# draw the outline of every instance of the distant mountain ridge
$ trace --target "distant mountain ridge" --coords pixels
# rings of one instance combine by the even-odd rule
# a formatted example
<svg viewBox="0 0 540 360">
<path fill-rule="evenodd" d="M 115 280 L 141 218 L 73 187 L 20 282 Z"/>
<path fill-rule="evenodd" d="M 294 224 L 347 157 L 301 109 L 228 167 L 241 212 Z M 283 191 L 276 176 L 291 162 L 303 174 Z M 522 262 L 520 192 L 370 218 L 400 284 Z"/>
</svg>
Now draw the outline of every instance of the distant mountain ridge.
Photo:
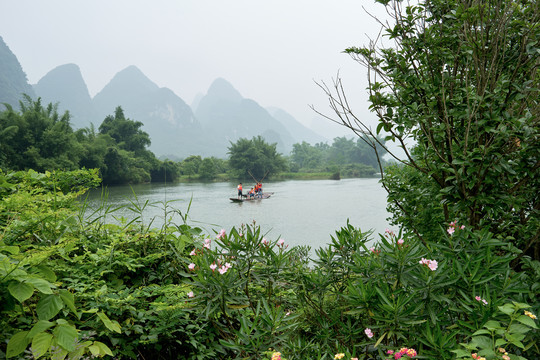
<svg viewBox="0 0 540 360">
<path fill-rule="evenodd" d="M 153 82 L 135 66 L 130 66 L 118 72 L 104 88 L 92 98 L 78 66 L 74 64 L 61 65 L 48 72 L 33 87 L 28 84 L 26 76 L 16 58 L 4 42 L 0 40 L 0 70 L 6 70 L 0 72 L 0 102 L 7 102 L 17 108 L 23 91 L 34 98 L 41 97 L 43 103 L 57 103 L 61 112 L 68 110 L 72 117 L 72 126 L 76 129 L 93 125 L 97 130 L 105 117 L 113 114 L 117 106 L 121 106 L 126 117 L 144 124 L 142 129 L 150 135 L 151 141 L 150 149 L 158 156 L 178 159 L 193 155 L 227 157 L 227 147 L 241 138 L 250 138 L 260 135 L 269 143 L 276 143 L 278 152 L 289 154 L 293 144 L 305 141 L 312 143 L 328 141 L 301 124 L 289 114 L 278 108 L 265 109 L 254 100 L 245 98 L 226 79 L 218 78 L 212 83 L 206 94 L 198 95 L 192 105 L 194 110 L 182 99 L 168 88 L 161 88 Z M 13 74 L 6 79 L 5 74 Z"/>
<path fill-rule="evenodd" d="M 0 111 L 4 110 L 3 102 L 12 106 L 13 108 L 18 109 L 19 102 L 22 98 L 22 94 L 26 94 L 31 97 L 35 97 L 34 91 L 31 85 L 28 84 L 27 78 L 17 58 L 9 48 L 0 35 Z"/>
<path fill-rule="evenodd" d="M 58 108 L 59 112 L 69 111 L 71 115 L 72 127 L 77 128 L 88 127 L 96 118 L 96 114 L 89 91 L 78 66 L 74 64 L 67 64 L 56 67 L 39 80 L 34 86 L 35 93 L 39 95 L 42 99 L 42 103 L 58 103 Z"/>
</svg>

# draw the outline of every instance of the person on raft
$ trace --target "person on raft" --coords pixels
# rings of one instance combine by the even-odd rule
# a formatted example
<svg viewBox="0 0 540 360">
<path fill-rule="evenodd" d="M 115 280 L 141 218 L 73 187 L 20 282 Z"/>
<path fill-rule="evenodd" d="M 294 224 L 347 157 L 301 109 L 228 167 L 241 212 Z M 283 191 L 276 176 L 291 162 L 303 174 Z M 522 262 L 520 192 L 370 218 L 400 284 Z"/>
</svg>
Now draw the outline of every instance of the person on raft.
<svg viewBox="0 0 540 360">
<path fill-rule="evenodd" d="M 256 192 L 259 198 L 262 198 L 263 193 L 262 190 L 262 183 L 258 182 L 256 186 Z"/>
<path fill-rule="evenodd" d="M 250 199 L 254 199 L 255 195 L 255 191 L 253 187 L 252 187 L 250 191 L 248 193 Z"/>
<path fill-rule="evenodd" d="M 239 183 L 238 188 L 237 186 L 238 192 L 237 198 L 242 199 L 243 195 L 242 188 L 242 183 Z"/>
</svg>

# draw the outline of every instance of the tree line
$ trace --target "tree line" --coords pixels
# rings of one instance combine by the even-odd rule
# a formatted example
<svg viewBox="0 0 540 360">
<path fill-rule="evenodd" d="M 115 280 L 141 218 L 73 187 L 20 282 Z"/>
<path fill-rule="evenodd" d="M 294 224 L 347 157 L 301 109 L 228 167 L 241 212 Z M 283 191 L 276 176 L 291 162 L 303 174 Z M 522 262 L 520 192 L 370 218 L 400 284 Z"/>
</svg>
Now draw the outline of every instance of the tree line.
<svg viewBox="0 0 540 360">
<path fill-rule="evenodd" d="M 275 144 L 269 144 L 260 135 L 251 139 L 242 138 L 229 146 L 228 159 L 213 157 L 204 158 L 199 155 L 193 155 L 179 161 L 158 158 L 148 148 L 151 143 L 150 135 L 141 129 L 144 123 L 127 118 L 119 105 L 113 114 L 106 117 L 97 129 L 93 126 L 76 130 L 71 127 L 69 111 L 60 115 L 56 104 L 42 104 L 41 99 L 34 100 L 26 95 L 20 103 L 20 111 L 5 103 L 6 110 L 0 113 L 0 168 L 7 170 L 34 170 L 40 172 L 56 170 L 69 170 L 98 168 L 104 184 L 127 184 L 176 181 L 180 179 L 213 180 L 219 177 L 224 178 L 246 179 L 254 176 L 259 179 L 282 172 L 325 172 L 340 173 L 344 176 L 368 176 L 376 173 L 377 163 L 375 152 L 358 139 L 336 138 L 331 145 L 324 143 L 313 145 L 304 142 L 294 145 L 289 157 L 277 152 Z"/>
</svg>

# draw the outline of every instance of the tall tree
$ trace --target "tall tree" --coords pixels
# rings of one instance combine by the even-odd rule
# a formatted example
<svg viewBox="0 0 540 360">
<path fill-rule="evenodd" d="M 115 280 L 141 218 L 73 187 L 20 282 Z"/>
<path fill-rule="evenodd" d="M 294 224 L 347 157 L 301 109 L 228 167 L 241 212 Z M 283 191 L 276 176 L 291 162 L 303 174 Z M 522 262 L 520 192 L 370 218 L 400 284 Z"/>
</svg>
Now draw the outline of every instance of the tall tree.
<svg viewBox="0 0 540 360">
<path fill-rule="evenodd" d="M 42 171 L 58 169 L 72 170 L 78 168 L 78 163 L 80 156 L 80 149 L 70 124 L 70 113 L 58 114 L 57 105 L 49 104 L 44 107 L 41 103 L 41 99 L 32 100 L 29 96 L 25 96 L 24 100 L 20 102 L 20 112 L 16 112 L 11 106 L 7 105 L 6 110 L 0 113 L 0 164 L 4 167 L 17 170 L 32 169 L 38 171 Z"/>
<path fill-rule="evenodd" d="M 386 7 L 392 19 L 387 23 L 381 21 L 385 35 L 391 43 L 382 44 L 378 39 L 363 47 L 351 47 L 345 51 L 368 69 L 371 110 L 377 114 L 379 123 L 375 132 L 349 108 L 340 78 L 330 87 L 320 84 L 328 94 L 337 118 L 333 118 L 360 135 L 368 135 L 368 142 L 374 147 L 378 143 L 377 134 L 387 134 L 386 140 L 396 141 L 405 150 L 405 158 L 398 160 L 417 174 L 384 182 L 390 192 L 395 214 L 423 239 L 428 235 L 420 231 L 412 220 L 420 209 L 410 206 L 406 193 L 396 194 L 398 187 L 415 189 L 414 193 L 433 194 L 432 211 L 446 223 L 458 219 L 474 229 L 486 227 L 499 236 L 514 241 L 523 251 L 540 260 L 540 136 L 539 77 L 540 2 L 531 0 L 512 1 L 452 0 L 422 0 L 412 5 L 398 0 L 376 0 Z"/>
<path fill-rule="evenodd" d="M 276 144 L 268 144 L 260 135 L 249 140 L 241 137 L 237 142 L 233 144 L 228 148 L 229 160 L 229 166 L 234 175 L 238 178 L 248 179 L 252 176 L 259 180 L 266 176 L 269 176 L 285 169 L 286 167 L 284 158 L 276 150 Z"/>
</svg>

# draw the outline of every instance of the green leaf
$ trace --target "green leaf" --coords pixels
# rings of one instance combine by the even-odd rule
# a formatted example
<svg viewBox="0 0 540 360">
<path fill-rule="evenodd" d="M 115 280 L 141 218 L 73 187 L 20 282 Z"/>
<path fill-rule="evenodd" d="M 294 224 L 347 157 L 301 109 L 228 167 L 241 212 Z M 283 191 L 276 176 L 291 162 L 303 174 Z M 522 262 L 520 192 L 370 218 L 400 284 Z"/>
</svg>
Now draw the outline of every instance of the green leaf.
<svg viewBox="0 0 540 360">
<path fill-rule="evenodd" d="M 55 325 L 55 324 L 56 323 L 43 320 L 39 320 L 32 328 L 28 334 L 27 336 L 30 340 L 31 339 L 37 334 L 45 331 L 51 327 Z"/>
<path fill-rule="evenodd" d="M 117 321 L 114 321 L 114 322 L 109 319 L 106 314 L 102 312 L 98 312 L 97 315 L 102 321 L 107 328 L 112 331 L 114 331 L 118 333 L 121 333 L 121 328 Z"/>
<path fill-rule="evenodd" d="M 59 294 L 62 300 L 67 307 L 79 318 L 80 318 L 77 313 L 77 310 L 74 303 L 74 297 L 72 293 L 67 290 L 63 289 L 61 289 L 60 291 L 59 289 Z"/>
<path fill-rule="evenodd" d="M 22 353 L 26 348 L 31 341 L 25 336 L 29 333 L 26 331 L 22 331 L 24 332 L 19 332 L 14 335 L 9 341 L 7 345 L 6 358 L 14 357 Z"/>
<path fill-rule="evenodd" d="M 22 303 L 23 302 L 32 296 L 34 289 L 34 287 L 30 284 L 18 282 L 12 282 L 8 287 L 10 294 L 20 302 Z"/>
<path fill-rule="evenodd" d="M 42 332 L 33 337 L 32 341 L 31 350 L 33 355 L 36 359 L 46 354 L 52 342 L 53 336 L 51 333 Z"/>
<path fill-rule="evenodd" d="M 62 348 L 58 347 L 51 355 L 51 360 L 64 360 L 68 354 L 68 351 Z"/>
<path fill-rule="evenodd" d="M 74 326 L 68 325 L 62 325 L 55 326 L 53 333 L 57 341 L 58 345 L 59 345 L 68 351 L 74 351 L 77 342 L 78 336 L 77 330 Z"/>
<path fill-rule="evenodd" d="M 93 356 L 97 357 L 98 356 L 102 356 L 106 355 L 113 356 L 113 354 L 109 347 L 103 343 L 98 341 L 94 341 L 94 342 L 90 347 L 89 345 L 89 349 Z"/>
<path fill-rule="evenodd" d="M 518 321 L 521 323 L 531 327 L 531 328 L 538 329 L 538 327 L 532 318 L 529 317 L 525 315 L 522 315 L 518 317 L 517 320 Z"/>
<path fill-rule="evenodd" d="M 490 320 L 484 324 L 484 327 L 489 330 L 491 330 L 502 329 L 501 325 L 499 322 L 492 320 Z"/>
<path fill-rule="evenodd" d="M 43 279 L 39 278 L 27 278 L 24 282 L 32 284 L 36 289 L 42 293 L 47 294 L 52 294 L 51 284 L 47 281 Z"/>
<path fill-rule="evenodd" d="M 63 308 L 63 304 L 59 296 L 53 294 L 51 295 L 44 295 L 38 303 L 36 309 L 38 316 L 39 320 L 49 320 L 56 316 L 61 309 Z"/>
</svg>

